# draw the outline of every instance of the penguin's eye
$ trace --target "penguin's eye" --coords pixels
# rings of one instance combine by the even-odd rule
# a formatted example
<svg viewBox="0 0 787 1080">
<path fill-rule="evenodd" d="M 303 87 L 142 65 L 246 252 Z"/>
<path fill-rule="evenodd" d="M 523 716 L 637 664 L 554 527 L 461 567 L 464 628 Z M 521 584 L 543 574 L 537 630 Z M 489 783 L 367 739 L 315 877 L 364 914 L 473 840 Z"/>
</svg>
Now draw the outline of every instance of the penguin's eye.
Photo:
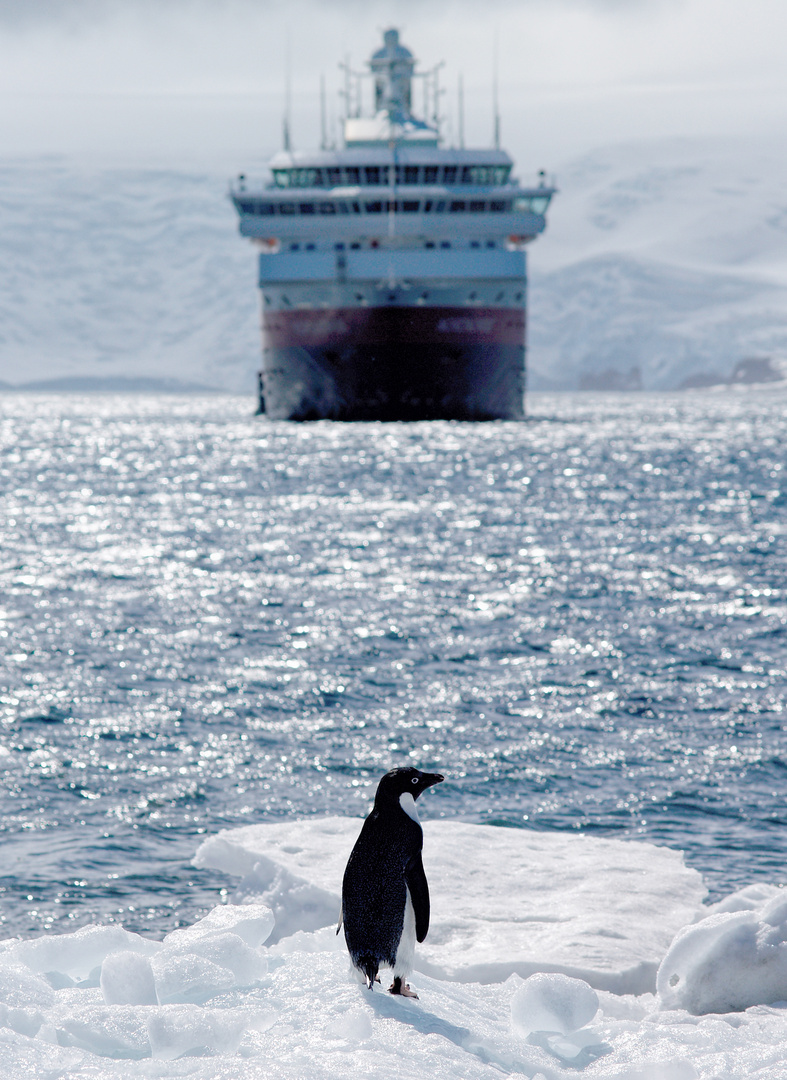
<svg viewBox="0 0 787 1080">
<path fill-rule="evenodd" d="M 411 781 L 412 784 L 417 785 L 419 782 L 419 778 L 417 777 L 413 777 Z"/>
</svg>

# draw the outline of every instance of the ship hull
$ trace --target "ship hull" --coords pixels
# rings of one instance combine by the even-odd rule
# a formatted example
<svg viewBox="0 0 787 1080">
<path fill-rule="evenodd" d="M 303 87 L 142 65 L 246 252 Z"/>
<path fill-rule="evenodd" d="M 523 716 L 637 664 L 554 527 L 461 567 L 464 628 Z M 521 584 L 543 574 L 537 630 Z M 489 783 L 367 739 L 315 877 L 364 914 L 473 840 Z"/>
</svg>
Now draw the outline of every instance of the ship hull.
<svg viewBox="0 0 787 1080">
<path fill-rule="evenodd" d="M 264 352 L 260 402 L 269 418 L 296 420 L 515 420 L 524 416 L 525 364 L 525 320 L 523 308 L 422 307 L 398 305 L 388 307 L 344 308 L 266 312 L 263 322 Z"/>
</svg>

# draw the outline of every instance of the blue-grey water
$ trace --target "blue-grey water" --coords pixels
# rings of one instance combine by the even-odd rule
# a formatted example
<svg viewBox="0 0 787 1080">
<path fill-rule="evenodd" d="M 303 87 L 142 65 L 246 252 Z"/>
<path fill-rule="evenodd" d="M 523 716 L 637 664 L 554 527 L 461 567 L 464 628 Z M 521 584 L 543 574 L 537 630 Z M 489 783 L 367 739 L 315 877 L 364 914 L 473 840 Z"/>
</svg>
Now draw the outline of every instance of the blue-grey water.
<svg viewBox="0 0 787 1080">
<path fill-rule="evenodd" d="M 253 418 L 250 400 L 226 397 L 62 396 L 6 394 L 0 398 L 1 819 L 0 934 L 29 934 L 110 919 L 159 935 L 217 903 L 227 880 L 189 865 L 201 837 L 218 829 L 294 815 L 365 812 L 378 775 L 404 761 L 442 770 L 448 781 L 429 795 L 427 813 L 547 830 L 580 830 L 681 848 L 716 896 L 756 880 L 783 881 L 787 850 L 786 635 L 787 395 L 780 391 L 678 396 L 532 396 L 527 423 L 287 424 Z"/>
</svg>

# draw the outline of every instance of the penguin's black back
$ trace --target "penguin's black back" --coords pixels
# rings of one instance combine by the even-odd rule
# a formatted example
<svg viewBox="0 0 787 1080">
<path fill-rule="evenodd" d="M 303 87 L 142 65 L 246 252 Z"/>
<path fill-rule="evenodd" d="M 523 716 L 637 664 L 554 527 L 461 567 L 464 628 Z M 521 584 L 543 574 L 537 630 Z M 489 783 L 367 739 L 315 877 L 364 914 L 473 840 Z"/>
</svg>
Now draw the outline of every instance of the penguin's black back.
<svg viewBox="0 0 787 1080">
<path fill-rule="evenodd" d="M 405 872 L 408 865 L 420 856 L 423 840 L 422 827 L 398 805 L 374 809 L 364 823 L 345 870 L 342 892 L 342 908 L 345 938 L 353 963 L 373 981 L 379 967 L 393 967 L 403 928 L 406 902 Z"/>
</svg>

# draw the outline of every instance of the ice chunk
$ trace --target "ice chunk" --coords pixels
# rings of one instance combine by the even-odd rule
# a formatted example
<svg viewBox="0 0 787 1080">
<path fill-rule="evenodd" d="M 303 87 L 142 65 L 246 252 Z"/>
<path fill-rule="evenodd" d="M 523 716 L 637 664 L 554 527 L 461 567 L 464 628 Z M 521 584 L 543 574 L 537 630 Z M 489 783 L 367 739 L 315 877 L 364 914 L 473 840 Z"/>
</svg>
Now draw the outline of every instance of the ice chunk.
<svg viewBox="0 0 787 1080">
<path fill-rule="evenodd" d="M 148 958 L 138 953 L 126 951 L 111 954 L 103 961 L 100 978 L 100 987 L 106 1003 L 110 1005 L 157 1004 L 158 1000 L 153 972 Z"/>
<path fill-rule="evenodd" d="M 189 927 L 181 928 L 170 933 L 166 939 L 169 944 L 194 940 L 211 935 L 230 933 L 239 936 L 248 946 L 257 947 L 267 940 L 275 924 L 274 914 L 269 907 L 258 904 L 247 904 L 243 905 L 223 905 L 215 907 L 205 916 Z"/>
<path fill-rule="evenodd" d="M 658 964 L 678 929 L 695 918 L 706 892 L 699 874 L 684 865 L 681 853 L 648 844 L 436 820 L 424 823 L 424 861 L 432 895 L 432 923 L 427 941 L 416 952 L 417 967 L 436 977 L 463 981 L 502 982 L 514 972 L 524 977 L 544 969 L 584 979 L 597 989 L 636 993 L 654 990 Z M 362 824 L 356 819 L 316 818 L 251 826 L 219 833 L 201 844 L 194 861 L 242 878 L 234 900 L 260 895 L 275 910 L 276 927 L 269 940 L 274 942 L 295 933 L 337 924 L 343 871 Z"/>
<path fill-rule="evenodd" d="M 99 1057 L 122 1058 L 145 1058 L 150 1056 L 150 1047 L 144 1023 L 140 1018 L 140 1008 L 128 1005 L 99 1005 L 89 1000 L 79 1002 L 73 998 L 59 1003 L 52 1016 L 57 1042 L 62 1046 L 79 1048 Z"/>
<path fill-rule="evenodd" d="M 787 889 L 772 892 L 755 908 L 720 911 L 680 931 L 663 960 L 658 973 L 657 989 L 662 1006 L 668 1009 L 684 1009 L 695 1015 L 742 1010 L 754 1005 L 787 1001 Z"/>
<path fill-rule="evenodd" d="M 511 1019 L 514 1030 L 525 1036 L 537 1031 L 556 1032 L 566 1035 L 576 1031 L 590 1022 L 598 1011 L 599 1003 L 598 995 L 586 982 L 559 974 L 538 973 L 531 976 L 516 990 L 511 1001 Z"/>
<path fill-rule="evenodd" d="M 110 953 L 125 951 L 151 956 L 160 948 L 160 944 L 125 930 L 119 926 L 100 926 L 91 925 L 82 928 L 71 934 L 44 937 L 15 944 L 4 956 L 21 962 L 34 971 L 54 974 L 65 978 L 53 980 L 62 985 L 89 979 L 97 986 L 102 963 Z"/>
<path fill-rule="evenodd" d="M 171 932 L 164 940 L 161 950 L 154 959 L 152 965 L 160 1002 L 205 1002 L 216 993 L 233 987 L 253 984 L 265 974 L 268 963 L 257 946 L 269 936 L 274 923 L 273 912 L 261 905 L 223 906 L 215 908 L 195 924 Z"/>
<path fill-rule="evenodd" d="M 232 1054 L 236 1051 L 248 1022 L 248 1014 L 236 1009 L 209 1010 L 193 1005 L 171 1005 L 158 1008 L 147 1020 L 147 1031 L 153 1056 L 160 1059 L 171 1060 L 185 1055 Z"/>
<path fill-rule="evenodd" d="M 235 981 L 232 971 L 226 967 L 193 953 L 175 954 L 168 950 L 155 958 L 152 965 L 158 997 L 161 1003 L 199 1003 L 207 1001 L 217 993 L 231 988 Z"/>
</svg>

